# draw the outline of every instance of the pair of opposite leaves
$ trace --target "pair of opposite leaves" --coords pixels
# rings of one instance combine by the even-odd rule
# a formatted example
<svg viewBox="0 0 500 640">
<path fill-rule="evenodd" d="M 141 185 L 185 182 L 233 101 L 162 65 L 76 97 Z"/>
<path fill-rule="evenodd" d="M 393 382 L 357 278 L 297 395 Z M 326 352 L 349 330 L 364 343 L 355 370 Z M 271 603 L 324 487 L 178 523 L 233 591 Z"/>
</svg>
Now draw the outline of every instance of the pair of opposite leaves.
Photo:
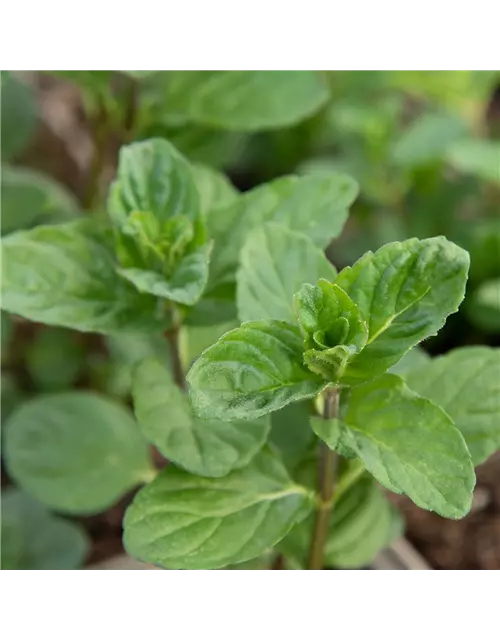
<svg viewBox="0 0 500 640">
<path fill-rule="evenodd" d="M 469 508 L 475 473 L 463 438 L 449 417 L 437 406 L 409 390 L 401 379 L 391 374 L 380 375 L 416 343 L 437 331 L 463 298 L 468 266 L 467 253 L 440 237 L 423 241 L 413 240 L 384 247 L 375 254 L 368 254 L 337 278 L 351 299 L 336 299 L 337 320 L 344 310 L 355 328 L 362 313 L 367 331 L 360 331 L 367 343 L 344 368 L 356 385 L 346 403 L 343 421 L 311 421 L 314 431 L 333 448 L 340 446 L 358 455 L 371 473 L 389 489 L 409 494 L 416 503 L 450 517 L 462 516 Z M 196 568 L 212 567 L 242 561 L 276 543 L 313 508 L 312 493 L 293 483 L 264 450 L 255 456 L 248 465 L 222 478 L 196 478 L 181 471 L 167 470 L 137 496 L 125 519 L 125 542 L 130 552 L 147 560 L 171 567 Z M 254 419 L 298 399 L 315 396 L 329 383 L 303 365 L 304 340 L 299 328 L 282 319 L 244 323 L 241 328 L 227 333 L 198 359 L 188 376 L 196 409 L 214 419 Z M 238 279 L 238 304 L 241 315 L 251 297 L 263 290 L 269 316 L 275 315 L 274 303 L 282 305 L 282 298 L 269 295 L 278 281 L 285 291 L 293 278 L 294 247 L 304 249 L 304 237 L 278 227 L 255 233 L 243 249 L 241 273 L 252 277 L 245 268 L 245 252 L 253 241 L 261 247 L 261 260 L 251 262 L 258 271 L 273 261 L 276 268 L 253 280 L 250 289 L 244 277 Z M 308 318 L 310 306 L 301 316 L 307 339 L 320 353 L 331 348 L 331 340 L 340 335 L 350 338 L 350 327 L 328 334 L 328 318 L 321 318 L 322 305 Z M 291 268 L 278 260 L 282 248 L 289 258 Z M 320 259 L 301 264 L 317 266 L 326 275 Z M 268 233 L 268 242 L 260 242 L 259 233 Z M 413 416 L 419 424 L 407 427 Z M 317 250 L 310 244 L 311 258 Z M 258 313 L 266 315 L 261 303 Z"/>
<path fill-rule="evenodd" d="M 222 175 L 206 167 L 189 164 L 168 141 L 153 139 L 124 147 L 121 152 L 117 179 L 111 190 L 108 205 L 113 224 L 119 237 L 118 246 L 111 246 L 109 224 L 99 225 L 96 218 L 16 232 L 2 239 L 2 308 L 35 321 L 86 331 L 106 333 L 121 331 L 161 331 L 167 328 L 169 321 L 161 297 L 183 305 L 194 305 L 203 293 L 203 297 L 189 313 L 189 324 L 211 324 L 234 317 L 233 287 L 239 253 L 249 231 L 266 222 L 274 221 L 304 233 L 320 248 L 324 248 L 331 238 L 338 235 L 347 217 L 348 208 L 357 195 L 357 186 L 348 176 L 332 173 L 319 176 L 283 177 L 240 196 Z M 168 278 L 148 266 L 149 259 L 163 253 L 156 243 L 178 246 L 173 230 L 163 226 L 179 223 L 186 240 L 182 257 Z M 208 268 L 209 242 L 203 242 L 203 219 L 208 228 L 208 238 L 215 243 Z M 117 271 L 117 248 L 121 263 Z"/>
</svg>

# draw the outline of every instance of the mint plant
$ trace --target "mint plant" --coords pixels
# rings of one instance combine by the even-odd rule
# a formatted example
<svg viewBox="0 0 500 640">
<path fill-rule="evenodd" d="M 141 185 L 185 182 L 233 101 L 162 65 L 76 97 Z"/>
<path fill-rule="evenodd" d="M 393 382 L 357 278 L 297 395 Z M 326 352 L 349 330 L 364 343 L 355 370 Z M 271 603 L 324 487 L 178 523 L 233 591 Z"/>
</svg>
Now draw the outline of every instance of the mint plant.
<svg viewBox="0 0 500 640">
<path fill-rule="evenodd" d="M 157 137 L 122 146 L 104 212 L 77 216 L 69 204 L 58 218 L 62 194 L 55 196 L 54 216 L 35 227 L 29 218 L 15 231 L 9 225 L 2 240 L 2 310 L 35 322 L 105 335 L 109 351 L 120 352 L 118 386 L 130 387 L 134 414 L 115 400 L 90 391 L 60 391 L 58 376 L 42 382 L 48 392 L 20 404 L 4 422 L 4 462 L 13 481 L 43 506 L 43 518 L 74 543 L 66 566 L 78 565 L 86 543 L 45 508 L 69 515 L 98 513 L 140 486 L 124 518 L 124 545 L 129 554 L 167 569 L 206 569 L 284 566 L 290 570 L 365 566 L 403 530 L 401 518 L 384 490 L 405 494 L 419 506 L 449 518 L 462 518 L 470 508 L 475 479 L 474 468 L 500 447 L 500 351 L 492 347 L 463 347 L 436 359 L 426 358 L 417 345 L 437 333 L 463 301 L 469 268 L 469 252 L 441 236 L 387 243 L 338 272 L 323 252 L 340 233 L 359 190 L 353 177 L 333 170 L 281 177 L 241 194 L 215 169 L 190 161 L 170 141 Z M 140 85 L 144 101 L 134 124 L 142 133 L 159 125 L 159 93 L 169 90 L 168 128 L 225 126 L 228 131 L 251 131 L 292 124 L 322 108 L 329 95 L 322 78 L 310 72 L 277 73 L 272 86 L 278 97 L 265 112 L 257 90 L 271 91 L 261 72 L 171 72 L 165 77 L 124 72 L 125 88 Z M 89 110 L 105 107 L 116 124 L 123 118 L 123 104 L 109 93 L 109 77 L 90 73 L 80 76 Z M 25 495 L 7 503 L 12 523 L 12 566 L 22 566 L 26 556 L 15 545 Z M 29 360 L 34 378 L 43 377 L 43 343 Z M 224 97 L 236 89 L 249 98 L 238 108 Z M 79 362 L 71 362 L 65 377 L 73 379 Z"/>
</svg>

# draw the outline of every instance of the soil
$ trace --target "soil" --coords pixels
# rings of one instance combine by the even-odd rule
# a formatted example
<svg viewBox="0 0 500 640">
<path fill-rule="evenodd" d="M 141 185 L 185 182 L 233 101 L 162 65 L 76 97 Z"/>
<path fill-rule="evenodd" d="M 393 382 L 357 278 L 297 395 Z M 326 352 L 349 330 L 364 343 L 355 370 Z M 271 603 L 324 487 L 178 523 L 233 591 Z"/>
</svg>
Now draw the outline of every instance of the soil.
<svg viewBox="0 0 500 640">
<path fill-rule="evenodd" d="M 420 509 L 405 497 L 392 495 L 391 500 L 403 511 L 407 524 L 406 537 L 425 558 L 434 569 L 443 570 L 500 570 L 500 453 L 476 469 L 477 479 L 475 498 L 471 512 L 465 519 L 455 521 L 444 519 L 437 515 Z"/>
<path fill-rule="evenodd" d="M 391 500 L 402 510 L 407 522 L 406 537 L 427 560 L 434 569 L 447 570 L 500 570 L 500 454 L 493 457 L 477 470 L 477 485 L 475 505 L 468 517 L 458 521 L 450 521 L 418 508 L 405 497 L 392 495 Z M 19 161 L 24 165 L 43 170 L 58 179 L 82 199 L 88 162 L 92 147 L 88 132 L 82 122 L 81 110 L 73 87 L 35 76 L 33 80 L 39 91 L 42 115 L 39 131 L 29 150 Z M 134 494 L 130 493 L 116 505 L 103 514 L 78 519 L 86 529 L 92 541 L 92 548 L 86 564 L 91 565 L 123 553 L 122 536 L 122 522 L 124 513 Z M 500 95 L 498 88 L 490 106 L 490 122 L 497 115 Z M 1 473 L 2 487 L 11 484 L 2 467 Z M 21 328 L 29 334 L 33 327 L 25 326 Z M 47 117 L 49 113 L 56 114 L 54 118 Z M 443 350 L 443 345 L 439 345 L 439 351 Z"/>
</svg>

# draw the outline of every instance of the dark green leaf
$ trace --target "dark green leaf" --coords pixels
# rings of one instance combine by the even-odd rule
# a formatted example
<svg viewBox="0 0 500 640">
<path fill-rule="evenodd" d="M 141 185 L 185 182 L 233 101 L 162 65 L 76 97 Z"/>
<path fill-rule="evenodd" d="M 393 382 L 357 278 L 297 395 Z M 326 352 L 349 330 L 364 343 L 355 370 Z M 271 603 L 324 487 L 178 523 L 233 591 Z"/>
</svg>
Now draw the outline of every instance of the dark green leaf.
<svg viewBox="0 0 500 640">
<path fill-rule="evenodd" d="M 36 335 L 34 342 L 28 346 L 26 357 L 26 364 L 28 372 L 38 389 L 45 391 L 58 391 L 71 387 L 75 381 L 82 366 L 84 358 L 84 350 L 75 333 L 56 328 L 42 328 Z"/>
<path fill-rule="evenodd" d="M 500 278 L 487 281 L 480 285 L 470 298 L 466 299 L 466 309 L 469 317 L 474 324 L 487 333 L 495 333 L 500 331 Z"/>
<path fill-rule="evenodd" d="M 132 504 L 127 510 L 124 522 L 124 544 L 128 553 L 144 561 L 171 569 L 213 569 L 245 561 L 258 556 L 282 539 L 294 524 L 307 515 L 312 506 L 311 496 L 305 488 L 294 484 L 279 461 L 267 452 L 261 452 L 249 465 L 222 478 L 204 478 L 191 475 L 179 469 L 170 467 L 159 473 L 155 480 L 137 494 Z"/>
<path fill-rule="evenodd" d="M 147 445 L 131 415 L 123 407 L 95 394 L 83 392 L 67 392 L 38 397 L 25 403 L 12 414 L 4 425 L 5 435 L 4 457 L 9 474 L 25 490 L 41 502 L 57 510 L 70 513 L 95 513 L 106 509 L 130 489 L 155 475 L 149 458 Z"/>
<path fill-rule="evenodd" d="M 63 221 L 73 218 L 78 210 L 78 206 L 73 196 L 63 187 L 47 176 L 29 169 L 14 167 L 2 167 L 1 202 L 2 207 L 1 230 L 2 235 L 21 229 L 29 228 L 37 224 L 44 224 Z"/>
<path fill-rule="evenodd" d="M 37 109 L 33 89 L 19 79 L 10 72 L 2 70 L 1 75 L 1 149 L 2 161 L 4 162 L 22 151 L 29 141 L 35 131 L 37 116 Z M 4 178 L 3 174 L 4 170 L 2 167 L 2 183 Z"/>
<path fill-rule="evenodd" d="M 53 515 L 41 505 L 16 489 L 10 488 L 2 491 L 1 509 L 2 547 L 1 570 L 71 570 L 80 568 L 89 550 L 90 542 L 83 528 L 78 524 Z"/>
<path fill-rule="evenodd" d="M 298 328 L 285 322 L 278 321 L 245 322 L 241 327 L 223 335 L 216 344 L 208 348 L 195 363 L 186 377 L 191 387 L 190 393 L 195 412 L 202 417 L 226 420 L 255 418 L 279 409 L 292 402 L 315 396 L 326 384 L 302 365 L 302 339 Z"/>
<path fill-rule="evenodd" d="M 311 410 L 308 401 L 303 401 L 288 405 L 280 410 L 275 412 L 271 416 L 271 429 L 269 441 L 273 449 L 278 451 L 287 467 L 292 470 L 299 463 L 306 454 L 309 449 L 314 437 L 309 422 Z"/>
</svg>

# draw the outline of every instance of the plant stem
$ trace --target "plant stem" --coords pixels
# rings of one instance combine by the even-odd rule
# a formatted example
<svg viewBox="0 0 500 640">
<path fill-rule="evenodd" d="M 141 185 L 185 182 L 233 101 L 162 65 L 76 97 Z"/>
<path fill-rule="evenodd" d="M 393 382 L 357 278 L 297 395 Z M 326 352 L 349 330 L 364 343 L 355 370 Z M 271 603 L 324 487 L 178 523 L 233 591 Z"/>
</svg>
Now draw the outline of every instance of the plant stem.
<svg viewBox="0 0 500 640">
<path fill-rule="evenodd" d="M 100 195 L 100 182 L 103 169 L 106 162 L 106 150 L 108 139 L 108 121 L 107 114 L 103 105 L 101 105 L 97 113 L 91 126 L 94 149 L 87 179 L 87 184 L 84 202 L 84 208 L 89 211 L 99 203 Z"/>
<path fill-rule="evenodd" d="M 173 322 L 172 327 L 165 331 L 164 335 L 169 345 L 172 361 L 172 372 L 176 383 L 182 391 L 186 392 L 187 390 L 180 352 L 179 338 L 180 334 L 181 326 L 180 320 L 177 313 L 173 309 Z"/>
<path fill-rule="evenodd" d="M 330 449 L 325 443 L 321 443 L 320 456 L 318 471 L 318 491 L 319 495 L 309 556 L 308 569 L 319 570 L 323 568 L 324 549 L 328 534 L 329 526 L 333 504 L 335 484 L 338 464 L 338 454 Z M 323 419 L 337 418 L 339 410 L 339 393 L 338 389 L 333 388 L 326 391 Z"/>
</svg>

